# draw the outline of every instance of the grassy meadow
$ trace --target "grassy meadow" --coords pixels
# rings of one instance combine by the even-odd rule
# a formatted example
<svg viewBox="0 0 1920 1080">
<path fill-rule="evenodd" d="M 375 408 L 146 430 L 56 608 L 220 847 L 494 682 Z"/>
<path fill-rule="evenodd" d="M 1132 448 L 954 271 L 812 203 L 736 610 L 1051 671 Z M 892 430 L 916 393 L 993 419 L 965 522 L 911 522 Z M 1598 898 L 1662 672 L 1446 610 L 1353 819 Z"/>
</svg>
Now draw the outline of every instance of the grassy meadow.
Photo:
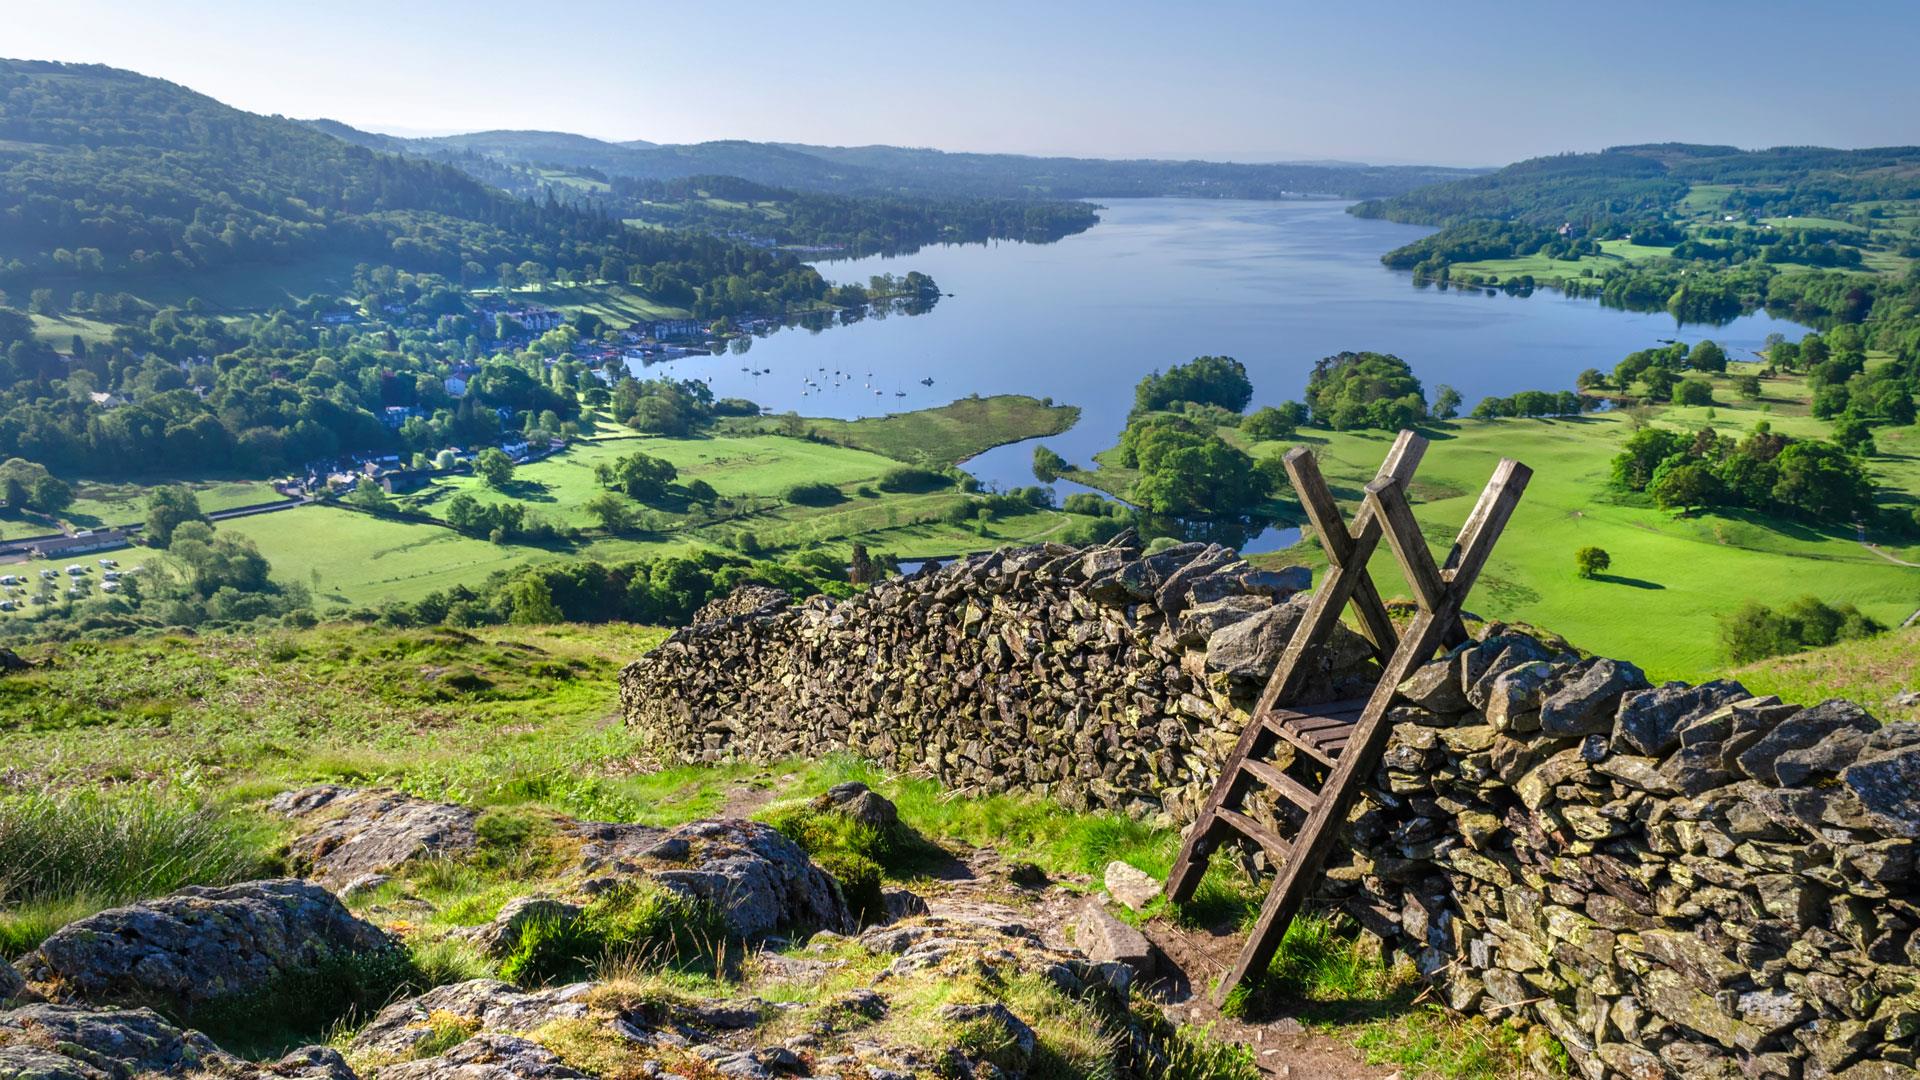
<svg viewBox="0 0 1920 1080">
<path fill-rule="evenodd" d="M 1745 403 L 1736 396 L 1731 375 L 1713 378 L 1717 405 L 1612 411 L 1565 419 L 1459 420 L 1425 429 L 1432 442 L 1410 492 L 1436 560 L 1444 554 L 1499 459 L 1512 456 L 1533 468 L 1533 479 L 1467 606 L 1484 617 L 1526 622 L 1564 636 L 1583 650 L 1633 660 L 1655 678 L 1711 678 L 1727 666 L 1718 638 L 1718 619 L 1751 600 L 1775 606 L 1810 593 L 1830 603 L 1848 601 L 1888 626 L 1897 626 L 1920 607 L 1920 566 L 1920 552 L 1903 539 L 1868 536 L 1884 545 L 1869 549 L 1852 528 L 1819 528 L 1800 521 L 1733 511 L 1678 515 L 1655 508 L 1644 496 L 1620 494 L 1607 485 L 1611 458 L 1641 422 L 1693 431 L 1710 424 L 1723 433 L 1743 433 L 1762 420 L 1791 435 L 1823 436 L 1830 425 L 1808 415 L 1805 383 L 1791 376 L 1765 380 L 1762 400 Z M 1393 439 L 1389 432 L 1304 430 L 1293 440 L 1257 443 L 1226 427 L 1221 433 L 1257 458 L 1307 444 L 1350 514 Z M 1876 430 L 1881 453 L 1870 461 L 1884 503 L 1909 505 L 1920 495 L 1920 427 Z M 1602 547 L 1612 558 L 1611 570 L 1591 580 L 1575 575 L 1573 552 L 1588 545 Z M 1396 564 L 1383 544 L 1371 568 L 1387 596 L 1410 595 Z M 1105 464 L 1097 472 L 1074 477 L 1121 494 L 1132 481 L 1131 471 Z M 1309 540 L 1288 550 L 1258 557 L 1258 562 L 1322 564 L 1317 544 Z M 1281 515 L 1299 515 L 1289 490 L 1275 508 Z"/>
</svg>

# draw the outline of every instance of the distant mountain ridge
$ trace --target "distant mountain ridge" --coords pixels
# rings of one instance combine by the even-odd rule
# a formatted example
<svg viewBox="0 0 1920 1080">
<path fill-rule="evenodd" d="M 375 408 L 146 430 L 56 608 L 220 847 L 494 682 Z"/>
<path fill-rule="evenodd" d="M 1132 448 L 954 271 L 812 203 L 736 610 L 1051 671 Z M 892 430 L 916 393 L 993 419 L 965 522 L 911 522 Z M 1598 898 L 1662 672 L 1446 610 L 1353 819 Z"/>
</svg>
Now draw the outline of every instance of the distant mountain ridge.
<svg viewBox="0 0 1920 1080">
<path fill-rule="evenodd" d="M 1554 155 L 1524 160 L 1492 172 L 1452 180 L 1365 202 L 1353 208 L 1357 215 L 1431 225 L 1444 225 L 1471 219 L 1510 220 L 1545 226 L 1588 219 L 1662 213 L 1673 208 L 1697 184 L 1714 184 L 1811 188 L 1855 199 L 1920 199 L 1920 147 L 1889 147 L 1848 150 L 1819 147 L 1780 147 L 1756 150 L 1717 145 L 1660 143 L 1614 146 L 1597 152 Z"/>
<path fill-rule="evenodd" d="M 1166 195 L 1266 198 L 1312 195 L 1370 199 L 1403 193 L 1422 185 L 1476 175 L 1476 170 L 1422 166 L 1371 166 L 1342 163 L 1250 164 L 1152 159 L 1116 160 L 961 152 L 879 145 L 848 147 L 727 140 L 667 146 L 639 140 L 612 142 L 562 132 L 490 131 L 410 140 L 356 131 L 334 121 L 316 120 L 308 124 L 351 141 L 457 162 L 459 155 L 471 154 L 516 165 L 587 169 L 604 176 L 666 181 L 706 175 L 731 176 L 775 187 L 846 194 L 959 195 L 1006 197 L 1087 198 Z"/>
</svg>

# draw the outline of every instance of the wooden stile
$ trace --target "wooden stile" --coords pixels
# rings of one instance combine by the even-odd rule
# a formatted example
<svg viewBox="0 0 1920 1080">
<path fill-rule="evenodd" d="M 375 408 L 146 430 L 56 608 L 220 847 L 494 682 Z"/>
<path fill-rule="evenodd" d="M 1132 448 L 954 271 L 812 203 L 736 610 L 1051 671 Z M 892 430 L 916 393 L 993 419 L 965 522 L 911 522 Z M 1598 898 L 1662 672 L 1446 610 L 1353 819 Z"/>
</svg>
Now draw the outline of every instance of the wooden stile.
<svg viewBox="0 0 1920 1080">
<path fill-rule="evenodd" d="M 1329 565 L 1214 787 L 1186 835 L 1164 890 L 1173 904 L 1190 900 L 1218 844 L 1236 835 L 1260 844 L 1278 871 L 1257 920 L 1235 963 L 1215 989 L 1215 1001 L 1222 1001 L 1246 979 L 1267 969 L 1287 928 L 1307 898 L 1362 782 L 1372 773 L 1391 733 L 1385 719 L 1399 685 L 1439 650 L 1466 641 L 1460 609 L 1530 479 L 1528 467 L 1502 459 L 1442 565 L 1436 565 L 1410 508 L 1405 489 L 1426 449 L 1426 439 L 1403 430 L 1370 485 L 1350 527 L 1345 522 L 1310 453 L 1298 447 L 1283 459 L 1302 505 L 1320 537 Z M 1292 708 L 1279 706 L 1299 694 L 1311 654 L 1326 640 L 1349 605 L 1382 664 L 1382 676 L 1367 699 Z M 1366 564 L 1384 538 L 1414 593 L 1417 612 L 1402 632 L 1394 628 Z M 1243 813 L 1242 805 L 1253 784 L 1264 786 L 1299 813 L 1293 837 L 1287 839 Z M 1327 774 L 1315 791 L 1270 759 L 1283 742 Z"/>
</svg>

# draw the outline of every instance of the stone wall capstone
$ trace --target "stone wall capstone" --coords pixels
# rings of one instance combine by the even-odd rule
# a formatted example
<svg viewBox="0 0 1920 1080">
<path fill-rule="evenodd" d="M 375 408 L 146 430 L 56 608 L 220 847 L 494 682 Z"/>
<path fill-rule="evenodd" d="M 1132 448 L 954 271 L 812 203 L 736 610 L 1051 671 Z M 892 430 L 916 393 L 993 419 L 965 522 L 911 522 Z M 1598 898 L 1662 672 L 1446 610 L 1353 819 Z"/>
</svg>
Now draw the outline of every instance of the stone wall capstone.
<svg viewBox="0 0 1920 1080">
<path fill-rule="evenodd" d="M 1319 892 L 1412 961 L 1452 1009 L 1544 1025 L 1591 1080 L 1675 1077 L 1879 1080 L 1920 1074 L 1920 899 L 1914 848 L 1920 837 L 1920 723 L 1879 721 L 1845 700 L 1800 709 L 1726 681 L 1651 686 L 1638 669 L 1491 623 L 1478 638 L 1417 671 L 1398 691 L 1392 739 L 1325 871 Z M 1302 607 L 1305 572 L 1252 570 L 1228 550 L 1192 544 L 1147 557 L 1130 537 L 1100 548 L 1036 547 L 998 553 L 883 585 L 844 603 L 737 596 L 622 673 L 625 714 L 666 760 L 795 757 L 842 749 L 965 787 L 1033 791 L 1068 803 L 1185 820 L 1206 792 Z M 1348 697 L 1377 673 L 1360 638 L 1345 635 L 1316 661 L 1315 695 Z"/>
</svg>

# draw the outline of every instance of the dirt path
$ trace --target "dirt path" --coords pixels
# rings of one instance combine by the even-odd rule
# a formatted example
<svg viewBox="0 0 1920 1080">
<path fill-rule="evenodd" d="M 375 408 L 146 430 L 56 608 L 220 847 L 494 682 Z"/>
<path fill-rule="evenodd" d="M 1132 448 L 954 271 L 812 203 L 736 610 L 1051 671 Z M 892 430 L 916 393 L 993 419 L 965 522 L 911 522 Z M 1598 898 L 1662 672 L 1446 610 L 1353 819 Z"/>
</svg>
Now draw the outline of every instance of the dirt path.
<svg viewBox="0 0 1920 1080">
<path fill-rule="evenodd" d="M 1878 545 L 1863 541 L 1859 543 L 1867 550 L 1887 561 L 1904 567 L 1920 567 L 1920 563 L 1911 562 L 1899 558 L 1888 553 Z"/>
</svg>

